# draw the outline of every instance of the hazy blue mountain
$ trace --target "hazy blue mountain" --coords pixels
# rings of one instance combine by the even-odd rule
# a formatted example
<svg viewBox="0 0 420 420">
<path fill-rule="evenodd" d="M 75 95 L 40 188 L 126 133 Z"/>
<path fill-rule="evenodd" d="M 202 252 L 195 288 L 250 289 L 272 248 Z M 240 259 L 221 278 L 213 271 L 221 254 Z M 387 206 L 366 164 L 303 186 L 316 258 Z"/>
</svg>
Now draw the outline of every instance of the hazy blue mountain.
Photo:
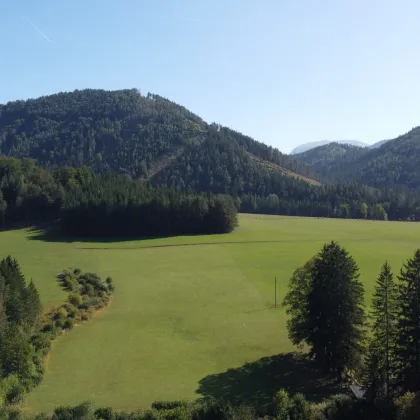
<svg viewBox="0 0 420 420">
<path fill-rule="evenodd" d="M 341 140 L 337 141 L 333 140 L 320 140 L 322 141 L 317 141 L 308 143 L 298 146 L 291 151 L 290 154 L 293 155 L 305 152 L 314 148 L 321 146 L 326 145 L 330 143 L 346 144 L 354 146 L 363 147 L 369 147 L 369 145 L 365 143 L 359 141 L 353 140 Z"/>
</svg>

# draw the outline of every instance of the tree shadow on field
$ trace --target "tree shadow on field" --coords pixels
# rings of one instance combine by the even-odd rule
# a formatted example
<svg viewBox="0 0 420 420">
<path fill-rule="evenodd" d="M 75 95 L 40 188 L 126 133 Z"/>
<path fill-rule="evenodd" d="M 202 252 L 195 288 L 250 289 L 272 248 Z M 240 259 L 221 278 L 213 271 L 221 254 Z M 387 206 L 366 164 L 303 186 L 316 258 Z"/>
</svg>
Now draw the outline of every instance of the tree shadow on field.
<svg viewBox="0 0 420 420">
<path fill-rule="evenodd" d="M 313 402 L 318 402 L 327 397 L 340 391 L 336 382 L 316 366 L 315 362 L 298 353 L 287 353 L 263 358 L 251 363 L 248 363 L 237 369 L 230 369 L 225 372 L 208 376 L 200 380 L 196 393 L 201 395 L 205 399 L 213 399 L 234 405 L 251 404 L 264 413 L 267 410 L 276 392 L 282 388 L 286 390 L 291 394 L 304 393 L 307 399 Z"/>
<path fill-rule="evenodd" d="M 111 243 L 126 242 L 142 240 L 147 240 L 163 238 L 171 236 L 137 236 L 115 237 L 97 236 L 99 237 L 77 236 L 69 236 L 63 234 L 58 224 L 51 224 L 48 226 L 35 226 L 30 228 L 27 238 L 30 240 L 47 242 L 70 243 L 78 242 L 91 243 Z"/>
</svg>

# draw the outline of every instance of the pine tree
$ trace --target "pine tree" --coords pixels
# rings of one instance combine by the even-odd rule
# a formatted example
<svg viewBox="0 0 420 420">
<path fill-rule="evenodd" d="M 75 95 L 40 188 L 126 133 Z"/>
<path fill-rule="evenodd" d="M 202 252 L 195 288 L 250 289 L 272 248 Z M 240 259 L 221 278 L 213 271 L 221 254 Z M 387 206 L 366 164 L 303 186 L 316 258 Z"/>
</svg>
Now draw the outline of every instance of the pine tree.
<svg viewBox="0 0 420 420">
<path fill-rule="evenodd" d="M 400 377 L 405 387 L 409 390 L 416 391 L 420 389 L 420 249 L 417 249 L 412 258 L 408 259 L 401 270 L 399 278 L 401 282 L 398 295 L 399 312 L 398 315 L 398 346 L 397 353 L 399 365 L 398 368 Z"/>
<path fill-rule="evenodd" d="M 25 314 L 24 314 L 26 326 L 30 328 L 37 326 L 39 322 L 40 316 L 42 312 L 42 306 L 39 294 L 32 280 L 31 280 L 25 291 L 25 293 L 23 297 Z"/>
<path fill-rule="evenodd" d="M 397 298 L 398 294 L 398 290 L 397 286 L 393 280 L 393 275 L 389 263 L 385 262 L 378 277 L 372 302 L 373 336 L 374 345 L 378 351 L 377 354 L 379 356 L 378 367 L 382 372 L 381 377 L 384 378 L 386 386 L 386 395 L 389 395 L 390 380 L 396 372 L 396 365 L 395 354 L 398 332 L 397 326 L 398 318 L 398 303 Z"/>
<path fill-rule="evenodd" d="M 356 263 L 346 250 L 333 241 L 323 247 L 321 251 L 315 258 L 311 273 L 311 288 L 308 298 L 308 325 L 309 333 L 306 341 L 310 348 L 310 354 L 328 370 L 333 372 L 341 377 L 346 369 L 352 370 L 358 368 L 361 360 L 365 335 L 365 314 L 363 305 L 364 293 L 363 285 L 359 280 L 358 268 Z"/>
<path fill-rule="evenodd" d="M 382 398 L 384 395 L 384 384 L 386 380 L 384 368 L 384 358 L 379 347 L 373 339 L 367 348 L 366 361 L 363 373 L 363 381 L 366 391 L 365 396 L 370 402 L 374 402 L 378 398 Z"/>
<path fill-rule="evenodd" d="M 6 321 L 5 297 L 6 289 L 5 281 L 4 277 L 0 274 L 0 330 L 2 329 Z"/>
</svg>

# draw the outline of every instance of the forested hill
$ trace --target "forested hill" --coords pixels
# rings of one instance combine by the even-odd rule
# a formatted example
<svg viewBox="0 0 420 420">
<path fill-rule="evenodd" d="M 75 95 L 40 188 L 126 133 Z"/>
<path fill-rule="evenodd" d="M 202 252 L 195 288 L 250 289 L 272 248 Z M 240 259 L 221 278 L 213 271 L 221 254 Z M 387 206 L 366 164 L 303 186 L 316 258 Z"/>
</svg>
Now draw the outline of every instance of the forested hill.
<svg viewBox="0 0 420 420">
<path fill-rule="evenodd" d="M 342 182 L 349 181 L 361 183 L 378 188 L 401 187 L 420 190 L 420 126 L 395 139 L 382 143 L 379 147 L 370 149 L 331 144 L 313 149 L 294 157 L 304 165 L 310 165 L 317 173 L 319 179 L 331 182 Z"/>
<path fill-rule="evenodd" d="M 352 169 L 350 164 L 357 161 L 369 151 L 369 149 L 362 147 L 340 143 L 333 142 L 328 144 L 317 147 L 296 155 L 295 158 L 303 163 L 312 167 L 317 173 L 319 178 L 329 182 L 336 182 L 345 179 L 349 174 L 346 172 Z"/>
<path fill-rule="evenodd" d="M 34 158 L 44 167 L 86 165 L 97 171 L 110 171 L 146 179 L 172 182 L 178 184 L 182 180 L 178 175 L 197 175 L 204 189 L 231 191 L 249 183 L 242 175 L 251 173 L 259 178 L 264 178 L 268 172 L 310 178 L 315 175 L 312 169 L 275 149 L 232 130 L 215 124 L 210 125 L 185 108 L 157 95 L 142 96 L 136 89 L 118 91 L 84 90 L 58 94 L 25 101 L 10 102 L 0 107 L 0 153 L 5 156 Z"/>
</svg>

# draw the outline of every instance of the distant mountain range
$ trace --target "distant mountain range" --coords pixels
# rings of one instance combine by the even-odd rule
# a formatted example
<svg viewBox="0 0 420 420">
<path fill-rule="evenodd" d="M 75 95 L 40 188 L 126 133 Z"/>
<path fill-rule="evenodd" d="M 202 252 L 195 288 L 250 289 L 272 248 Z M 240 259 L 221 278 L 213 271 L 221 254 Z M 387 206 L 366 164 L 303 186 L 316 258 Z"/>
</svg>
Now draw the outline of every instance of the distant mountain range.
<svg viewBox="0 0 420 420">
<path fill-rule="evenodd" d="M 295 148 L 290 152 L 290 155 L 294 155 L 298 154 L 303 153 L 314 148 L 332 143 L 343 144 L 365 148 L 370 148 L 368 149 L 376 148 L 388 141 L 389 140 L 383 140 L 371 145 L 359 141 L 353 140 L 340 140 L 336 141 L 332 140 L 331 141 L 327 140 L 323 140 L 319 141 L 306 143 Z"/>
<path fill-rule="evenodd" d="M 369 147 L 361 147 L 335 142 L 309 149 L 292 157 L 304 164 L 309 165 L 317 174 L 317 178 L 322 182 L 334 183 L 349 182 L 355 182 L 379 188 L 387 188 L 400 187 L 412 189 L 420 189 L 420 127 L 416 127 L 407 133 L 391 140 L 379 142 Z"/>
</svg>

